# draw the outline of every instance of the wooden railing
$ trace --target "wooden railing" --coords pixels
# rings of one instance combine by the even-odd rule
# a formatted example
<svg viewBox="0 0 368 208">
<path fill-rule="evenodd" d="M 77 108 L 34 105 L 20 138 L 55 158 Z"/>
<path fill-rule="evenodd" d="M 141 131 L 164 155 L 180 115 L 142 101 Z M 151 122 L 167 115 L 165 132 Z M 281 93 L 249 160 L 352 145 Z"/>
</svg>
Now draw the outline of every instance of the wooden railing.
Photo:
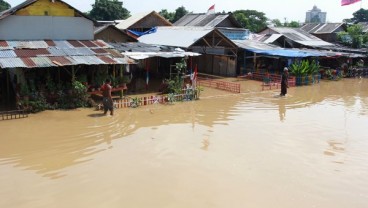
<svg viewBox="0 0 368 208">
<path fill-rule="evenodd" d="M 27 118 L 28 116 L 28 112 L 24 110 L 15 110 L 13 111 L 6 111 L 0 112 L 0 121 L 7 120 L 19 119 L 23 118 Z"/>
<path fill-rule="evenodd" d="M 223 81 L 218 81 L 220 80 L 205 78 L 207 79 L 201 78 L 199 78 L 198 81 L 199 86 L 203 86 L 213 88 L 230 92 L 236 93 L 240 93 L 240 85 L 239 83 L 235 83 Z"/>
</svg>

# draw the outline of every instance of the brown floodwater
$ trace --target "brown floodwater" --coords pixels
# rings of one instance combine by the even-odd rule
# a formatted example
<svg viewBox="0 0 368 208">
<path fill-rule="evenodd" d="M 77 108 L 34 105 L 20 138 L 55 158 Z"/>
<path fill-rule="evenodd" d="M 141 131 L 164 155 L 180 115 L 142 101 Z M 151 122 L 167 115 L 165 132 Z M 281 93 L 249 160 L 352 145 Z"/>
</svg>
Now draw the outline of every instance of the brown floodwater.
<svg viewBox="0 0 368 208">
<path fill-rule="evenodd" d="M 278 90 L 260 92 L 260 82 L 241 81 L 243 94 L 232 94 L 212 89 L 203 90 L 201 101 L 178 103 L 171 105 L 155 105 L 131 109 L 118 109 L 115 116 L 101 116 L 101 112 L 90 109 L 67 111 L 48 111 L 33 115 L 26 119 L 0 122 L 0 207 L 5 208 L 63 208 L 68 207 L 119 208 L 123 207 L 136 208 L 202 208 L 206 207 L 223 208 L 345 208 L 349 207 L 364 208 L 368 207 L 368 79 L 348 79 L 340 81 L 322 82 L 317 85 L 289 89 L 289 95 L 284 98 L 277 97 Z"/>
</svg>

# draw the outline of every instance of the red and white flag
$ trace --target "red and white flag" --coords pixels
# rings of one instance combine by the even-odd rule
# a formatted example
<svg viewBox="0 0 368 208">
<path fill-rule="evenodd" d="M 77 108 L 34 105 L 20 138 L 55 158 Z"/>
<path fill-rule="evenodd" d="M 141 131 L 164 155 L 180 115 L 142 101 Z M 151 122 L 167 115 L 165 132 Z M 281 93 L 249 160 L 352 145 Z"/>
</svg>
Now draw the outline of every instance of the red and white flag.
<svg viewBox="0 0 368 208">
<path fill-rule="evenodd" d="M 215 4 L 213 5 L 208 9 L 207 14 L 215 14 Z"/>
<path fill-rule="evenodd" d="M 356 3 L 362 1 L 360 0 L 341 0 L 341 6 L 344 6 Z"/>
</svg>

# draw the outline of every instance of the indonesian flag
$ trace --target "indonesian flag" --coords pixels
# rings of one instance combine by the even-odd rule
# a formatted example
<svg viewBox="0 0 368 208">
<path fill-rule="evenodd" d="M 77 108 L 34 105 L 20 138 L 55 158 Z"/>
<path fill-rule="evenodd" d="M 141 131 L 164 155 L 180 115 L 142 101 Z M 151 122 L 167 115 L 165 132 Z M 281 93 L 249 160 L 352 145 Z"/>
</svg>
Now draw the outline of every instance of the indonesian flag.
<svg viewBox="0 0 368 208">
<path fill-rule="evenodd" d="M 215 14 L 215 4 L 213 5 L 208 9 L 207 14 Z"/>
<path fill-rule="evenodd" d="M 356 3 L 362 1 L 360 0 L 341 0 L 341 6 L 344 6 Z"/>
</svg>

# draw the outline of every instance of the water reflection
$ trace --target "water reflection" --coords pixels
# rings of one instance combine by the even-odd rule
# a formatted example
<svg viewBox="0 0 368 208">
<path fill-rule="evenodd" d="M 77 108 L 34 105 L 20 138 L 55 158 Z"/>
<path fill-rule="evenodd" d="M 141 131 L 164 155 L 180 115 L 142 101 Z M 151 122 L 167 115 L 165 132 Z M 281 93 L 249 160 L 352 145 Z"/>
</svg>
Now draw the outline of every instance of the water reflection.
<svg viewBox="0 0 368 208">
<path fill-rule="evenodd" d="M 275 98 L 276 91 L 252 92 L 234 95 L 212 90 L 204 91 L 202 100 L 195 102 L 178 103 L 170 106 L 156 105 L 134 109 L 118 110 L 115 116 L 101 116 L 89 109 L 63 112 L 49 111 L 34 115 L 27 119 L 0 123 L 0 173 L 1 196 L 6 200 L 0 200 L 0 207 L 28 207 L 40 203 L 48 207 L 70 207 L 70 198 L 82 207 L 119 207 L 140 204 L 135 207 L 275 207 L 292 208 L 297 204 L 303 207 L 322 207 L 326 208 L 365 207 L 368 201 L 368 182 L 366 178 L 368 157 L 365 151 L 368 147 L 366 125 L 368 121 L 367 108 L 367 81 L 344 80 L 337 82 L 326 82 L 313 86 L 290 88 L 287 98 Z M 279 199 L 280 205 L 270 204 Z M 261 87 L 256 82 L 252 88 Z M 81 193 L 85 193 L 85 198 L 79 198 Z M 57 205 L 47 200 L 56 201 Z M 254 83 L 248 80 L 246 84 Z"/>
<path fill-rule="evenodd" d="M 284 102 L 280 102 L 278 103 L 279 107 L 279 113 L 280 121 L 284 122 L 283 121 L 285 120 L 286 114 L 286 110 Z"/>
</svg>

